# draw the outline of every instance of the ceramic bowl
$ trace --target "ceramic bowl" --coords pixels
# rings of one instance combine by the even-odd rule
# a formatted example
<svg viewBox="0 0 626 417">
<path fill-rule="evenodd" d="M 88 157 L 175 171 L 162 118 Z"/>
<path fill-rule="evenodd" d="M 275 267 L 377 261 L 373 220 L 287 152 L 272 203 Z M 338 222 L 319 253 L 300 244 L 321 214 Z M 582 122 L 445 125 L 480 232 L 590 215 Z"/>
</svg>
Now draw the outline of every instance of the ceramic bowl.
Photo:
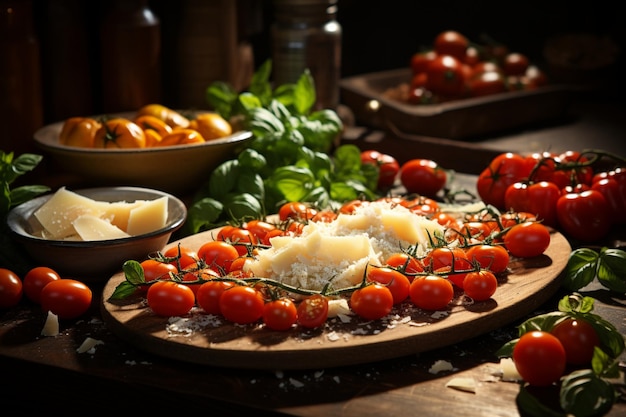
<svg viewBox="0 0 626 417">
<path fill-rule="evenodd" d="M 14 239 L 21 244 L 34 263 L 52 268 L 64 277 L 70 277 L 85 282 L 96 282 L 110 278 L 114 273 L 121 270 L 124 262 L 128 260 L 143 261 L 149 254 L 162 250 L 170 239 L 171 235 L 183 225 L 187 215 L 187 209 L 183 202 L 173 195 L 157 190 L 135 187 L 101 187 L 71 191 L 98 201 L 114 202 L 121 201 L 151 200 L 165 196 L 168 196 L 168 217 L 164 228 L 149 233 L 118 239 L 91 241 L 55 240 L 40 238 L 42 226 L 33 214 L 39 207 L 52 197 L 52 193 L 35 198 L 12 209 L 7 216 L 8 225 Z"/>
<path fill-rule="evenodd" d="M 65 121 L 44 126 L 34 133 L 35 144 L 50 156 L 51 165 L 57 171 L 77 176 L 84 183 L 95 186 L 136 186 L 156 189 L 183 196 L 197 190 L 208 178 L 213 169 L 223 162 L 234 157 L 238 149 L 246 146 L 253 138 L 252 133 L 248 131 L 240 131 L 226 137 L 205 142 L 201 144 L 167 146 L 136 149 L 105 149 L 83 148 L 63 145 L 59 143 L 59 135 Z M 122 113 L 114 115 L 129 118 L 134 117 L 134 113 Z"/>
</svg>

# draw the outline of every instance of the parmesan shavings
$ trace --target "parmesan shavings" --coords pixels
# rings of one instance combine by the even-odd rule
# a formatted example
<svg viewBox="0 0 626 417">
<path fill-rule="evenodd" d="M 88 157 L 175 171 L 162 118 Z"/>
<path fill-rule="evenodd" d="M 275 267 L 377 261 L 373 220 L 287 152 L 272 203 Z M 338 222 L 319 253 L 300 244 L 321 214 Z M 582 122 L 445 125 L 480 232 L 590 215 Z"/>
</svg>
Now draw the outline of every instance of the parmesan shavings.
<svg viewBox="0 0 626 417">
<path fill-rule="evenodd" d="M 53 313 L 48 311 L 47 317 L 42 330 L 41 335 L 46 337 L 57 336 L 59 333 L 59 323 L 58 316 Z"/>
<path fill-rule="evenodd" d="M 477 386 L 476 382 L 473 378 L 467 377 L 456 377 L 447 382 L 445 386 L 448 388 L 451 388 L 466 392 L 475 393 L 476 391 L 476 386 Z"/>
<path fill-rule="evenodd" d="M 447 361 L 441 360 L 437 360 L 429 369 L 429 373 L 434 374 L 447 371 L 453 371 L 454 369 L 451 363 Z"/>
<path fill-rule="evenodd" d="M 98 345 L 104 344 L 104 342 L 90 337 L 87 337 L 83 342 L 77 349 L 76 351 L 80 354 L 85 353 L 94 353 L 95 351 L 95 347 Z"/>
</svg>

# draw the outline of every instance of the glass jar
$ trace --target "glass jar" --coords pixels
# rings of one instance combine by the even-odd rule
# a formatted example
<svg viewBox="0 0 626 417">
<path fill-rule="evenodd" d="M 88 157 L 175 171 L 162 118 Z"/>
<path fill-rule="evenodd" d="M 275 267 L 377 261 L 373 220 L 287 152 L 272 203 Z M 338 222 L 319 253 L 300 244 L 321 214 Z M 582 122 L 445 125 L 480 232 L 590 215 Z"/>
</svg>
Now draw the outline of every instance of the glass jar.
<svg viewBox="0 0 626 417">
<path fill-rule="evenodd" d="M 316 85 L 316 109 L 328 108 L 336 109 L 339 103 L 339 85 L 341 62 L 341 42 L 342 30 L 340 24 L 336 21 L 337 5 L 337 0 L 274 0 L 275 12 L 275 21 L 272 27 L 272 56 L 273 80 L 276 86 L 288 83 L 295 83 L 307 68 L 310 71 Z"/>
</svg>

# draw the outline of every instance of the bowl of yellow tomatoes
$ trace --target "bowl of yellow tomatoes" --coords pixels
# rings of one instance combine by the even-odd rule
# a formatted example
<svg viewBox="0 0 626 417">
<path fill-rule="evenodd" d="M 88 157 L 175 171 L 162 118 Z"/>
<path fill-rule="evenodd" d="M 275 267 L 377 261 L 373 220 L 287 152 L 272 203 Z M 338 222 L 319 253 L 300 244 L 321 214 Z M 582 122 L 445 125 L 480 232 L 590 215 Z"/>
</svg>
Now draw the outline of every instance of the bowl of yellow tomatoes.
<svg viewBox="0 0 626 417">
<path fill-rule="evenodd" d="M 50 156 L 50 163 L 54 170 L 76 177 L 79 183 L 95 186 L 136 186 L 152 188 L 180 195 L 186 195 L 195 191 L 209 176 L 213 169 L 226 160 L 234 158 L 240 150 L 248 146 L 253 137 L 250 131 L 238 131 L 226 120 L 217 113 L 209 111 L 182 112 L 157 104 L 149 104 L 133 112 L 117 113 L 108 115 L 72 117 L 43 127 L 35 132 L 34 137 L 37 146 Z"/>
</svg>

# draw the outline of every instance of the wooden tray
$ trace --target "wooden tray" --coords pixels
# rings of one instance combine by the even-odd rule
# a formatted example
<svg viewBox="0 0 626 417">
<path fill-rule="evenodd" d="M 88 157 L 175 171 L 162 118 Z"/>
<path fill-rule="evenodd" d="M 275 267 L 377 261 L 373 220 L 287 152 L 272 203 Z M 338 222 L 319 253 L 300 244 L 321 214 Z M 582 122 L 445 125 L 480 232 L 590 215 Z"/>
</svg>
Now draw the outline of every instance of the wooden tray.
<svg viewBox="0 0 626 417">
<path fill-rule="evenodd" d="M 368 323 L 353 316 L 348 324 L 334 318 L 324 329 L 309 331 L 297 329 L 285 332 L 270 331 L 261 325 L 244 326 L 231 324 L 221 319 L 222 324 L 215 327 L 209 325 L 193 331 L 187 335 L 179 334 L 172 336 L 167 330 L 168 319 L 154 315 L 142 298 L 112 302 L 109 299 L 117 285 L 125 279 L 122 272 L 116 273 L 104 287 L 101 307 L 104 321 L 113 333 L 139 348 L 169 358 L 194 363 L 234 368 L 277 370 L 300 369 L 316 369 L 366 363 L 414 354 L 453 344 L 496 329 L 530 313 L 550 298 L 560 286 L 560 275 L 566 264 L 572 247 L 559 232 L 552 232 L 550 245 L 545 254 L 536 258 L 511 261 L 509 274 L 501 278 L 499 288 L 491 300 L 470 305 L 463 305 L 463 297 L 456 296 L 446 314 L 441 315 L 423 311 L 406 302 L 392 312 L 398 314 L 394 317 Z M 216 231 L 206 231 L 172 243 L 168 247 L 180 243 L 184 246 L 196 250 L 214 235 Z M 191 323 L 198 323 L 201 318 L 214 322 L 215 317 L 195 311 L 188 318 Z"/>
<path fill-rule="evenodd" d="M 388 89 L 410 81 L 411 75 L 410 68 L 400 69 L 367 74 L 341 79 L 340 84 L 342 102 L 352 110 L 358 123 L 368 126 L 386 129 L 390 128 L 406 133 L 435 137 L 462 140 L 473 139 L 480 136 L 558 118 L 564 116 L 576 87 L 563 85 L 549 85 L 530 91 L 508 92 L 482 97 L 462 99 L 439 104 L 413 105 L 385 97 L 383 93 Z"/>
</svg>

